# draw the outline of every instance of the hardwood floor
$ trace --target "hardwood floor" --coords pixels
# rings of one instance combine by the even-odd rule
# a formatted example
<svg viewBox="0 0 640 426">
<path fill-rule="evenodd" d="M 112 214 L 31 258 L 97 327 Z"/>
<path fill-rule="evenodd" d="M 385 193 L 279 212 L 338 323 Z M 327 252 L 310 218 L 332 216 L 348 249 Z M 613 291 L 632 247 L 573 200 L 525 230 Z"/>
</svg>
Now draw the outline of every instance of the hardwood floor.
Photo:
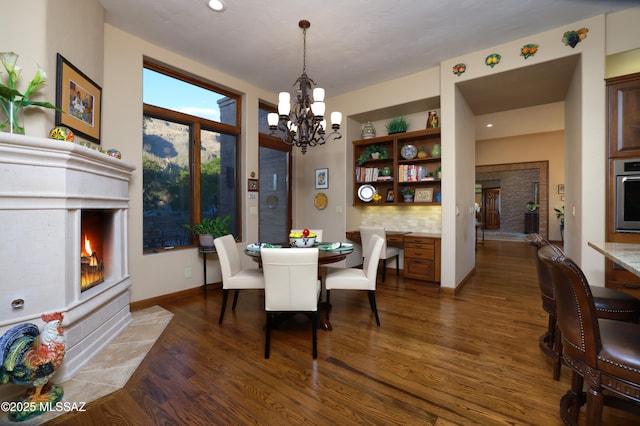
<svg viewBox="0 0 640 426">
<path fill-rule="evenodd" d="M 222 292 L 213 290 L 206 299 L 191 296 L 162 306 L 176 315 L 124 389 L 88 405 L 87 412 L 64 414 L 47 425 L 297 424 L 381 424 L 468 425 L 475 424 L 560 425 L 559 400 L 570 386 L 570 369 L 563 367 L 559 383 L 551 379 L 551 365 L 538 346 L 538 338 L 546 329 L 547 317 L 541 307 L 532 249 L 522 242 L 488 241 L 477 250 L 477 270 L 457 297 L 443 295 L 433 289 L 387 272 L 386 284 L 378 284 L 377 297 L 381 326 L 377 328 L 364 291 L 332 291 L 331 332 L 318 330 L 318 360 L 312 361 L 311 334 L 307 317 L 294 317 L 272 332 L 271 358 L 264 360 L 264 314 L 262 292 L 250 290 L 241 293 L 235 313 L 228 308 L 222 325 L 217 324 Z M 604 425 L 638 423 L 639 419 L 605 408 Z"/>
</svg>

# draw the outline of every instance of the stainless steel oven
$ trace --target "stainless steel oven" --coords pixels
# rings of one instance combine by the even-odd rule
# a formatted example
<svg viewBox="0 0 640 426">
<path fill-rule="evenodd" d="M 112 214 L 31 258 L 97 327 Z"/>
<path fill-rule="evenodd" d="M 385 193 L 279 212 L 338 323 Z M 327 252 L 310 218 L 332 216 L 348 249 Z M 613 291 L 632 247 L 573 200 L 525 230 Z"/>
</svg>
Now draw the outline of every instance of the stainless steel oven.
<svg viewBox="0 0 640 426">
<path fill-rule="evenodd" d="M 615 188 L 615 228 L 616 232 L 640 232 L 640 158 L 633 159 L 615 160 L 614 163 Z"/>
</svg>

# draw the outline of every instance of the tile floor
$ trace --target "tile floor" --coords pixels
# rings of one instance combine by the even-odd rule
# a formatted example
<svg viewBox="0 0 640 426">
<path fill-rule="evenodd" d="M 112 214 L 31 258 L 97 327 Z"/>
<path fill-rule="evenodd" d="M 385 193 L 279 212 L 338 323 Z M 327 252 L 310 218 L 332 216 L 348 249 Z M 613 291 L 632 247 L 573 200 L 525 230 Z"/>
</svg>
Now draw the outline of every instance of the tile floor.
<svg viewBox="0 0 640 426">
<path fill-rule="evenodd" d="M 130 325 L 78 373 L 70 380 L 61 384 L 64 390 L 63 401 L 71 403 L 90 402 L 115 391 L 123 387 L 171 320 L 174 314 L 157 306 L 132 312 L 132 321 Z M 63 413 L 51 411 L 22 424 L 36 425 L 41 424 Z M 8 423 L 6 413 L 2 413 L 0 417 L 0 426 Z M 20 423 L 9 423 L 15 425 Z"/>
</svg>

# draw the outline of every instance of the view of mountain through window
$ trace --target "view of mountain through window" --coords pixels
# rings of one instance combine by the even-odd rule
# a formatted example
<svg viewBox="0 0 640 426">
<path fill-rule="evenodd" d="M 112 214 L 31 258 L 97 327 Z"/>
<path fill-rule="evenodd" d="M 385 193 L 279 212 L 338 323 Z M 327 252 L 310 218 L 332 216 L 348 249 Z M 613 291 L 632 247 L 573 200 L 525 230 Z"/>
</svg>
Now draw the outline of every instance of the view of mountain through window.
<svg viewBox="0 0 640 426">
<path fill-rule="evenodd" d="M 193 237 L 185 225 L 199 223 L 203 217 L 231 216 L 230 229 L 237 236 L 236 158 L 239 129 L 232 135 L 226 126 L 222 132 L 219 123 L 233 125 L 237 122 L 235 98 L 145 67 L 144 71 L 143 162 L 143 247 L 145 251 L 154 251 L 193 245 Z"/>
</svg>

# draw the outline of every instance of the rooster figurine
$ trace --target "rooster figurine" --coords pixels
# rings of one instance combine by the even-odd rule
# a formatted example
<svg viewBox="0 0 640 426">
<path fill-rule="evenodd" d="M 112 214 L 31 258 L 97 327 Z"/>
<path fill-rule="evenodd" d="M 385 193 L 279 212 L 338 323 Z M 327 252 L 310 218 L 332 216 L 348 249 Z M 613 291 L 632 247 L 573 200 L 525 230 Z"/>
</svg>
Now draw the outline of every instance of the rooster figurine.
<svg viewBox="0 0 640 426">
<path fill-rule="evenodd" d="M 42 333 L 35 324 L 30 323 L 20 324 L 7 331 L 0 339 L 0 384 L 11 382 L 15 384 L 31 386 L 27 391 L 26 398 L 20 406 L 25 406 L 36 409 L 9 413 L 9 418 L 14 421 L 23 421 L 43 413 L 36 408 L 47 405 L 42 403 L 49 403 L 54 404 L 62 398 L 63 392 L 62 387 L 49 382 L 56 370 L 62 363 L 65 353 L 65 347 L 64 332 L 61 326 L 64 314 L 58 312 L 51 314 L 43 314 L 42 319 L 45 323 Z"/>
</svg>

